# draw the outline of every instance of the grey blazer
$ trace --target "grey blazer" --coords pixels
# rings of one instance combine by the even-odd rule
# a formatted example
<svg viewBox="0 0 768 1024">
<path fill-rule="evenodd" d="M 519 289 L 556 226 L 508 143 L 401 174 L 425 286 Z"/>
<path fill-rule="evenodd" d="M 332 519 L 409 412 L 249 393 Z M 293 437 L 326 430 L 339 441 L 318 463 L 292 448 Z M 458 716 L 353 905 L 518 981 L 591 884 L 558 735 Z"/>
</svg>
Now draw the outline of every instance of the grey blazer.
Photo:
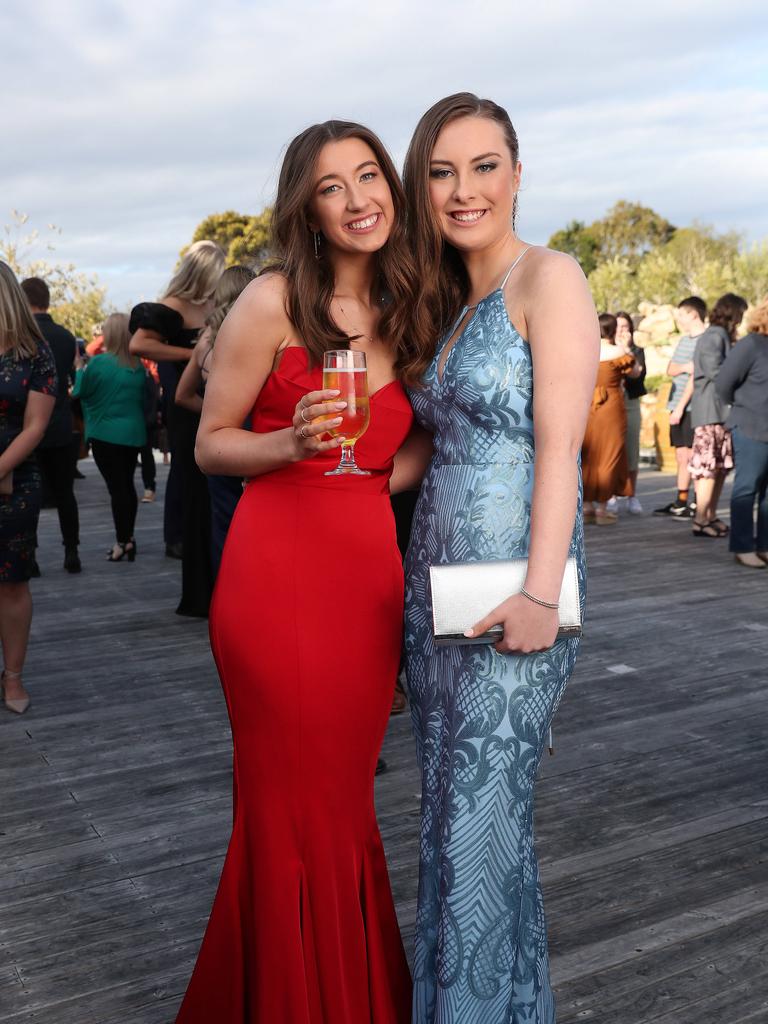
<svg viewBox="0 0 768 1024">
<path fill-rule="evenodd" d="M 716 389 L 722 401 L 733 403 L 727 422 L 728 427 L 737 428 L 750 439 L 768 444 L 768 336 L 756 333 L 750 333 L 739 341 L 732 349 L 721 369 L 716 384 Z"/>
<path fill-rule="evenodd" d="M 731 341 L 724 327 L 710 325 L 698 338 L 693 360 L 694 366 L 694 389 L 691 401 L 691 418 L 693 427 L 725 423 L 730 406 L 719 397 L 715 386 L 718 375 L 731 347 Z"/>
</svg>

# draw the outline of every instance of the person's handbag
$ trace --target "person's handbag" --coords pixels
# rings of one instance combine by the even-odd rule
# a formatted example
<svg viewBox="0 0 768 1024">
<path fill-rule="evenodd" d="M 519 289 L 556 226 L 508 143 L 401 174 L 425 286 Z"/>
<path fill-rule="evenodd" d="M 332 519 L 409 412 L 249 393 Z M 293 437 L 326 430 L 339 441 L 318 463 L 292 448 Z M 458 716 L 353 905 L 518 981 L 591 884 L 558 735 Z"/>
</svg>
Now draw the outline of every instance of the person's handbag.
<svg viewBox="0 0 768 1024">
<path fill-rule="evenodd" d="M 0 495 L 5 496 L 11 496 L 13 493 L 13 471 L 11 470 L 2 477 L 0 477 Z"/>
<path fill-rule="evenodd" d="M 527 573 L 528 563 L 527 557 L 507 560 L 443 564 L 430 566 L 433 624 L 433 641 L 436 646 L 490 644 L 498 642 L 504 636 L 501 624 L 479 636 L 467 637 L 463 633 L 504 601 L 522 590 Z M 583 620 L 576 559 L 570 556 L 566 563 L 558 606 L 559 626 L 557 638 L 581 636 Z"/>
</svg>

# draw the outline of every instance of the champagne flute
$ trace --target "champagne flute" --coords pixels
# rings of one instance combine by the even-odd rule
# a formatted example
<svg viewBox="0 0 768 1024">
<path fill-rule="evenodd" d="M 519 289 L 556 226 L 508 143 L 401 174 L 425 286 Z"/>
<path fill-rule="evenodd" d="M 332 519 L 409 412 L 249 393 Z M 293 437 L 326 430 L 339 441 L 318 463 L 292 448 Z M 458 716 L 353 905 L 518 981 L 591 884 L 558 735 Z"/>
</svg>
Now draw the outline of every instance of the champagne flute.
<svg viewBox="0 0 768 1024">
<path fill-rule="evenodd" d="M 347 402 L 346 408 L 339 413 L 328 417 L 342 416 L 342 423 L 329 429 L 328 433 L 334 437 L 343 436 L 340 461 L 336 469 L 326 472 L 325 476 L 346 475 L 371 475 L 368 471 L 362 470 L 355 464 L 354 445 L 367 429 L 370 421 L 370 410 L 366 358 L 364 352 L 348 349 L 327 351 L 324 355 L 323 374 L 323 389 L 337 389 L 340 393 L 337 400 Z"/>
</svg>

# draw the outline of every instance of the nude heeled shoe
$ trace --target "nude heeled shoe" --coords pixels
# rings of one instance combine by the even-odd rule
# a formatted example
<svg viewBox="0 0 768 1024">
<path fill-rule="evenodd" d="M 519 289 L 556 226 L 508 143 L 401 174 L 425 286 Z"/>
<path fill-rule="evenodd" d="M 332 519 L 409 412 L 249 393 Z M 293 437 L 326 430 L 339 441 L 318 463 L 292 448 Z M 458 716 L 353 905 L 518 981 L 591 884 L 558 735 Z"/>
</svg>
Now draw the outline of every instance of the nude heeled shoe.
<svg viewBox="0 0 768 1024">
<path fill-rule="evenodd" d="M 5 688 L 4 684 L 0 684 L 6 708 L 11 711 L 17 714 L 22 714 L 26 711 L 30 704 L 30 699 L 28 696 L 21 698 L 8 698 L 5 694 Z M 1 679 L 10 678 L 22 679 L 22 672 L 13 672 L 7 669 L 2 672 Z"/>
</svg>

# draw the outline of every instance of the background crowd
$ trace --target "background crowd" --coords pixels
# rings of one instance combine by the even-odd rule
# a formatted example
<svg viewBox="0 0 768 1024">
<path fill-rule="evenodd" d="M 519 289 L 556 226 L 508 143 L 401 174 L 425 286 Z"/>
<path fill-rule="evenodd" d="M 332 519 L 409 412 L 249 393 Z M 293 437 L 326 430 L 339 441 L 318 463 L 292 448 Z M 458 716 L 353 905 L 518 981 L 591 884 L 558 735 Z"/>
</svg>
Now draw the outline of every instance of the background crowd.
<svg viewBox="0 0 768 1024">
<path fill-rule="evenodd" d="M 80 573 L 78 508 L 74 490 L 78 458 L 90 450 L 109 495 L 116 539 L 105 556 L 110 562 L 134 561 L 138 553 L 134 532 L 138 502 L 134 471 L 141 464 L 144 502 L 155 500 L 155 450 L 171 460 L 164 498 L 165 555 L 183 561 L 178 615 L 206 617 L 227 530 L 243 487 L 240 479 L 202 474 L 195 461 L 195 438 L 217 333 L 230 307 L 255 274 L 246 266 L 225 267 L 225 253 L 216 243 L 203 240 L 188 248 L 159 302 L 141 302 L 129 313 L 112 313 L 87 346 L 52 320 L 47 282 L 35 277 L 18 282 L 6 264 L 0 264 L 0 627 L 4 657 L 3 687 L 6 707 L 21 713 L 30 702 L 21 677 L 32 615 L 28 580 L 40 573 L 35 557 L 37 520 L 42 501 L 57 508 L 67 573 Z M 738 565 L 765 570 L 768 558 L 768 299 L 749 312 L 745 335 L 739 333 L 748 302 L 728 292 L 709 311 L 701 297 L 684 297 L 675 310 L 681 337 L 667 369 L 672 384 L 668 402 L 670 441 L 677 459 L 677 488 L 672 500 L 652 514 L 689 523 L 693 537 L 716 540 L 726 537 Z M 643 349 L 635 344 L 633 316 L 622 311 L 600 314 L 601 346 L 600 363 L 583 450 L 584 523 L 613 526 L 624 506 L 630 516 L 644 513 L 635 491 L 640 458 L 641 399 L 645 392 L 646 367 Z M 406 545 L 414 495 L 402 495 L 394 502 L 400 547 Z M 716 513 L 726 476 L 735 469 L 729 527 Z M 405 698 L 398 692 L 395 707 L 402 708 Z"/>
<path fill-rule="evenodd" d="M 745 337 L 738 333 L 749 304 L 742 297 L 728 292 L 717 300 L 709 314 L 704 300 L 692 295 L 677 305 L 676 316 L 681 336 L 666 371 L 673 382 L 668 400 L 670 445 L 675 449 L 677 465 L 677 491 L 672 501 L 652 514 L 690 522 L 693 537 L 709 539 L 730 538 L 729 543 L 738 565 L 763 570 L 768 564 L 768 346 L 768 299 L 750 313 Z M 601 342 L 600 364 L 583 450 L 585 524 L 610 525 L 617 523 L 621 498 L 627 498 L 627 512 L 637 515 L 644 512 L 635 492 L 640 453 L 640 398 L 644 395 L 645 361 L 643 350 L 633 343 L 633 318 L 625 312 L 600 314 Z M 730 528 L 716 513 L 727 474 L 735 469 Z M 755 532 L 754 511 L 757 502 L 757 528 Z"/>
</svg>

